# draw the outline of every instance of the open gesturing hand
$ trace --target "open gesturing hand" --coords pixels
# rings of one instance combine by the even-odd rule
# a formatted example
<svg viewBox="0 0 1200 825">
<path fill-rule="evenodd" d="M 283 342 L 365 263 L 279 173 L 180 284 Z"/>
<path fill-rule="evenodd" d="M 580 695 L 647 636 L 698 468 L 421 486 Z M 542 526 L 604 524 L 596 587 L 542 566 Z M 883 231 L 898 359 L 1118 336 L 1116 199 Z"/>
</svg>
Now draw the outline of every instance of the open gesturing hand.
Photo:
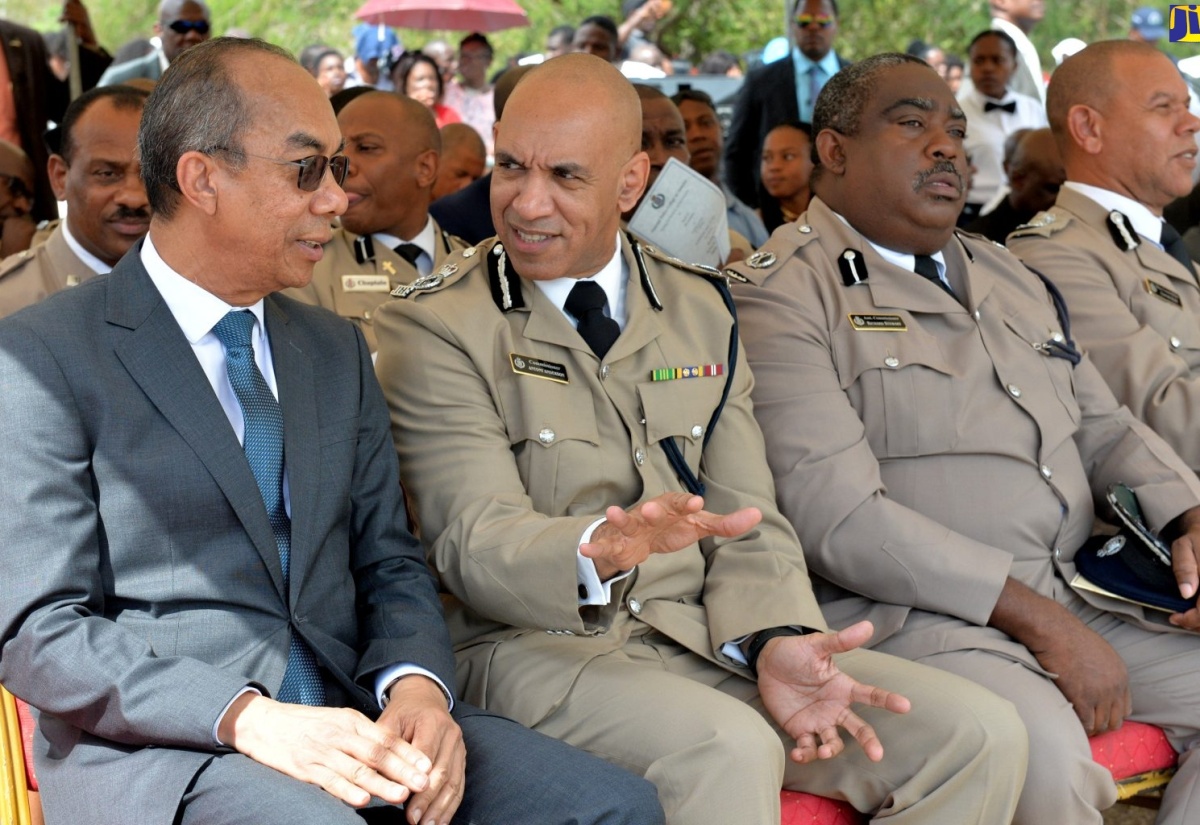
<svg viewBox="0 0 1200 825">
<path fill-rule="evenodd" d="M 797 742 L 789 757 L 799 763 L 834 757 L 845 748 L 838 729 L 843 728 L 856 739 L 873 762 L 882 759 L 884 749 L 873 728 L 850 709 L 853 704 L 859 703 L 903 714 L 910 709 L 910 702 L 899 694 L 861 683 L 839 670 L 831 656 L 859 647 L 869 639 L 873 631 L 872 624 L 864 621 L 836 633 L 822 633 L 770 639 L 757 660 L 759 691 L 768 712 Z"/>
</svg>

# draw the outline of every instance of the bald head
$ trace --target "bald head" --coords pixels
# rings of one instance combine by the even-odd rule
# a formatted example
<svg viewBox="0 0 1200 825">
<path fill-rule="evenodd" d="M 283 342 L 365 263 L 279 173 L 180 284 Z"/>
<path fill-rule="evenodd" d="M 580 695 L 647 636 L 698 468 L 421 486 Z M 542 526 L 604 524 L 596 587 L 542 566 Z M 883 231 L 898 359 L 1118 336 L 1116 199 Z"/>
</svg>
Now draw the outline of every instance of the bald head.
<svg viewBox="0 0 1200 825">
<path fill-rule="evenodd" d="M 1055 71 L 1047 91 L 1047 116 L 1051 127 L 1057 136 L 1065 136 L 1068 111 L 1074 106 L 1083 105 L 1102 111 L 1115 94 L 1115 65 L 1124 57 L 1145 57 L 1161 54 L 1153 46 L 1128 40 L 1111 40 L 1094 43 L 1067 59 Z"/>
<path fill-rule="evenodd" d="M 623 76 L 605 60 L 584 53 L 561 56 L 532 69 L 515 88 L 496 127 L 495 160 L 491 189 L 493 222 L 517 272 L 529 279 L 580 278 L 592 276 L 613 258 L 621 213 L 633 207 L 645 188 L 650 159 L 641 151 L 642 109 L 637 93 Z"/>
<path fill-rule="evenodd" d="M 534 66 L 531 65 L 513 67 L 505 70 L 496 81 L 493 92 L 493 97 L 495 120 L 500 119 L 508 99 L 517 84 Z"/>
<path fill-rule="evenodd" d="M 1020 212 L 1033 214 L 1050 208 L 1054 203 L 1065 176 L 1064 166 L 1056 142 L 1050 128 L 1026 130 L 1015 146 L 1008 164 L 1008 172 L 1011 189 L 1009 199 L 1012 206 Z"/>
<path fill-rule="evenodd" d="M 1047 113 L 1069 180 L 1100 187 L 1138 201 L 1157 214 L 1172 199 L 1187 194 L 1191 188 L 1197 148 L 1195 138 L 1200 121 L 1189 112 L 1188 86 L 1168 57 L 1150 45 L 1129 40 L 1095 42 L 1066 60 L 1055 73 L 1047 94 Z"/>
<path fill-rule="evenodd" d="M 482 176 L 486 167 L 487 153 L 486 147 L 478 132 L 472 127 L 463 123 L 450 123 L 441 128 L 442 149 L 437 180 L 432 194 L 435 200 L 460 190 Z"/>
<path fill-rule="evenodd" d="M 506 105 L 506 109 L 519 106 L 548 117 L 580 119 L 587 118 L 607 125 L 604 132 L 610 133 L 617 142 L 609 146 L 624 157 L 636 152 L 640 143 L 641 113 L 639 94 L 622 74 L 608 62 L 588 54 L 573 53 L 533 67 L 514 90 Z"/>
<path fill-rule="evenodd" d="M 387 92 L 373 91 L 357 96 L 344 106 L 338 116 L 339 124 L 348 121 L 370 123 L 380 130 L 398 137 L 402 135 L 406 143 L 415 151 L 442 150 L 441 136 L 433 116 L 428 107 L 411 98 Z"/>
</svg>

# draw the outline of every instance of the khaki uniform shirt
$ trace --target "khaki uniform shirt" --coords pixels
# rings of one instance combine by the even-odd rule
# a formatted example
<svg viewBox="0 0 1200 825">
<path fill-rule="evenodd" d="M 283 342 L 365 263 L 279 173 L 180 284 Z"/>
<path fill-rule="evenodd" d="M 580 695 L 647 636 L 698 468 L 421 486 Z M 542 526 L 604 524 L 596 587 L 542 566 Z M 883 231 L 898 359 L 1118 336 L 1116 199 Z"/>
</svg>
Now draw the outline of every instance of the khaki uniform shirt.
<svg viewBox="0 0 1200 825">
<path fill-rule="evenodd" d="M 864 617 L 876 622 L 875 643 L 897 634 L 889 651 L 910 659 L 947 650 L 987 647 L 1036 666 L 1028 651 L 986 625 L 1008 576 L 1061 603 L 1073 602 L 1074 554 L 1093 529 L 1093 497 L 1122 481 L 1136 490 L 1155 530 L 1200 501 L 1200 482 L 1161 439 L 1119 405 L 1088 358 L 1077 365 L 1047 354 L 1045 345 L 1062 335 L 1059 319 L 1042 282 L 1003 248 L 977 236 L 958 233 L 943 251 L 949 276 L 964 304 L 915 273 L 891 264 L 817 198 L 797 223 L 776 231 L 757 257 L 732 269 L 747 281 L 733 286 L 749 361 L 756 375 L 755 412 L 763 429 L 780 505 L 800 535 L 828 619 L 835 627 Z M 1168 628 L 1125 603 L 1083 592 L 1083 599 L 1147 627 Z M 855 257 L 854 273 L 844 273 L 847 252 Z"/>
<path fill-rule="evenodd" d="M 9 315 L 23 308 L 39 302 L 50 295 L 69 287 L 75 286 L 97 274 L 74 254 L 68 245 L 60 224 L 50 233 L 45 242 L 0 261 L 0 318 Z"/>
<path fill-rule="evenodd" d="M 532 726 L 557 707 L 588 660 L 620 649 L 631 637 L 655 630 L 721 667 L 750 675 L 719 652 L 724 643 L 768 627 L 792 624 L 824 629 L 795 534 L 774 506 L 774 491 L 749 396 L 752 380 L 748 369 L 728 363 L 733 319 L 709 275 L 644 249 L 644 271 L 624 235 L 621 248 L 629 274 L 626 294 L 627 324 L 603 361 L 597 358 L 560 310 L 533 283 L 522 280 L 494 254 L 494 239 L 455 255 L 427 286 L 380 308 L 375 322 L 380 345 L 377 372 L 390 405 L 403 483 L 415 503 L 422 540 L 445 589 L 453 595 L 446 607 L 466 701 L 497 708 Z M 682 487 L 662 445 L 669 438 L 677 444 L 687 465 L 706 486 L 706 509 L 720 513 L 755 505 L 765 516 L 758 528 L 737 539 L 707 539 L 675 553 L 652 556 L 630 576 L 614 584 L 609 605 L 580 607 L 575 559 L 582 534 L 611 504 L 625 507 Z M 652 381 L 653 370 L 700 366 L 701 377 Z M 707 427 L 730 379 L 729 398 L 711 434 Z M 702 375 L 715 364 L 722 374 Z"/>
<path fill-rule="evenodd" d="M 1116 397 L 1172 445 L 1192 468 L 1200 470 L 1200 334 L 1200 286 L 1194 266 L 1186 269 L 1173 257 L 1150 241 L 1129 232 L 1136 245 L 1131 251 L 1123 235 L 1119 244 L 1109 227 L 1109 210 L 1084 195 L 1063 187 L 1053 208 L 1011 234 L 1008 244 L 1013 253 L 1056 283 L 1069 307 L 1073 335 L 1103 375 Z"/>
<path fill-rule="evenodd" d="M 336 228 L 331 242 L 324 247 L 324 257 L 314 268 L 312 280 L 306 287 L 283 290 L 283 294 L 307 304 L 324 307 L 353 322 L 362 331 L 373 354 L 377 348 L 374 327 L 374 313 L 382 303 L 391 300 L 390 293 L 399 286 L 409 283 L 418 277 L 417 269 L 393 250 L 360 237 L 342 228 Z M 450 254 L 465 247 L 464 241 L 443 231 L 434 221 L 435 247 L 434 271 L 443 265 Z"/>
</svg>

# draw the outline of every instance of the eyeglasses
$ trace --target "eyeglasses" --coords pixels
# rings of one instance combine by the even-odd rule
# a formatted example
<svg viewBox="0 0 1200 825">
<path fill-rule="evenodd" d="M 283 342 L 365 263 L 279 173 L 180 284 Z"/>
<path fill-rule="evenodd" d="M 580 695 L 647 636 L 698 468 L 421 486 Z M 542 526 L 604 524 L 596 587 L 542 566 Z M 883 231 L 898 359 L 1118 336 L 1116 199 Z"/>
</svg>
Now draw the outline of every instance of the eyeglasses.
<svg viewBox="0 0 1200 825">
<path fill-rule="evenodd" d="M 202 36 L 208 34 L 210 30 L 210 23 L 206 20 L 176 20 L 167 25 L 171 30 L 180 35 L 185 35 L 193 31 Z"/>
<path fill-rule="evenodd" d="M 794 21 L 797 26 L 804 29 L 810 25 L 814 24 L 823 29 L 827 28 L 834 24 L 836 19 L 831 15 L 822 15 L 800 14 L 795 17 Z"/>
<path fill-rule="evenodd" d="M 4 181 L 12 198 L 25 198 L 31 200 L 33 199 L 33 193 L 22 178 L 5 173 L 0 173 L 0 180 Z"/>
<path fill-rule="evenodd" d="M 343 184 L 348 172 L 349 161 L 345 155 L 336 155 L 332 157 L 321 155 L 314 155 L 296 160 L 288 160 L 259 155 L 243 151 L 233 152 L 227 147 L 217 146 L 206 150 L 205 155 L 220 151 L 232 154 L 239 154 L 269 161 L 282 165 L 290 165 L 299 167 L 297 185 L 300 190 L 313 193 L 319 189 L 326 170 L 330 170 L 334 180 L 339 186 Z"/>
</svg>

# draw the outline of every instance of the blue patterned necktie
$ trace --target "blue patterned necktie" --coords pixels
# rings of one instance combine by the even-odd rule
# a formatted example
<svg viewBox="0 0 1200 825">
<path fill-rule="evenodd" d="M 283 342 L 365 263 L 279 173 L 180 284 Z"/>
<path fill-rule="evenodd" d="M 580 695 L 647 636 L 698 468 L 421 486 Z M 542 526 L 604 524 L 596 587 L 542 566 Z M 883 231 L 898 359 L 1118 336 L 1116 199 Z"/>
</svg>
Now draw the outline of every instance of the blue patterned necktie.
<svg viewBox="0 0 1200 825">
<path fill-rule="evenodd" d="M 811 123 L 816 101 L 823 87 L 824 75 L 824 71 L 821 66 L 817 64 L 813 64 L 809 70 L 809 94 L 807 104 L 807 118 L 801 118 Z"/>
<path fill-rule="evenodd" d="M 291 525 L 283 502 L 283 418 L 280 406 L 255 362 L 251 339 L 255 317 L 250 311 L 236 310 L 226 314 L 211 330 L 225 347 L 227 374 L 244 415 L 244 451 L 264 503 L 280 557 L 286 591 L 289 578 Z M 323 705 L 324 691 L 314 654 L 294 631 L 290 636 L 288 662 L 278 697 L 279 701 L 309 705 Z"/>
</svg>

